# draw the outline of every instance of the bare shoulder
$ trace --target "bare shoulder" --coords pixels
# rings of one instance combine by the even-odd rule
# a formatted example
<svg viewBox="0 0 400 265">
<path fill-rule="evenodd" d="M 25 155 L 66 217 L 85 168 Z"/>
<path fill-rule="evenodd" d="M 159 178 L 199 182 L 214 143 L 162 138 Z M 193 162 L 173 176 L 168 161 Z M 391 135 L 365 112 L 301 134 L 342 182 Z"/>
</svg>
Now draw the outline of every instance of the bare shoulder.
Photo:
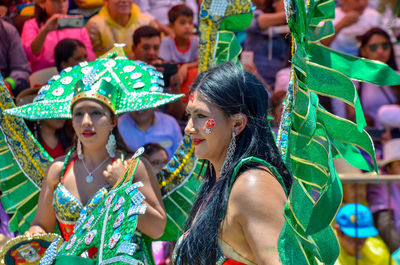
<svg viewBox="0 0 400 265">
<path fill-rule="evenodd" d="M 50 186 L 54 187 L 59 181 L 61 176 L 61 172 L 64 165 L 65 155 L 54 160 L 50 165 L 47 170 L 46 175 L 43 182 Z"/>
<path fill-rule="evenodd" d="M 286 197 L 284 189 L 276 178 L 267 168 L 263 167 L 263 168 L 248 170 L 239 175 L 232 188 L 230 196 L 230 202 L 234 208 L 239 209 L 241 213 L 245 214 L 249 211 L 254 211 L 256 210 L 261 213 L 263 209 L 267 211 L 282 211 L 283 207 L 286 202 Z"/>
</svg>

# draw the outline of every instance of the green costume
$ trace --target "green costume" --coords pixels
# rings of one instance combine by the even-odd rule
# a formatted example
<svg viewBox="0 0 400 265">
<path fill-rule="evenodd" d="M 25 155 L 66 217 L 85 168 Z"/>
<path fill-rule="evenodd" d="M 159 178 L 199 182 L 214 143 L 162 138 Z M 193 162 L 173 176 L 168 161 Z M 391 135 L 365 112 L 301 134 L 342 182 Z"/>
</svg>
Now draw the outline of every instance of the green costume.
<svg viewBox="0 0 400 265">
<path fill-rule="evenodd" d="M 41 183 L 44 176 L 44 169 L 48 167 L 52 160 L 34 138 L 27 128 L 22 119 L 15 116 L 31 119 L 71 118 L 71 107 L 73 103 L 81 99 L 90 99 L 99 101 L 108 106 L 116 115 L 128 112 L 149 109 L 174 101 L 182 96 L 162 93 L 163 87 L 162 75 L 149 66 L 141 62 L 128 60 L 122 52 L 121 47 L 117 47 L 102 58 L 90 63 L 84 62 L 75 67 L 66 69 L 58 75 L 52 78 L 47 85 L 41 88 L 33 103 L 19 107 L 15 107 L 5 89 L 0 90 L 2 94 L 0 124 L 2 131 L 0 143 L 3 151 L 0 155 L 7 160 L 1 159 L 0 182 L 3 193 L 2 201 L 8 213 L 14 214 L 10 224 L 10 230 L 23 233 L 28 229 L 35 215 Z M 175 205 L 175 200 L 179 200 L 179 195 L 174 195 L 175 186 L 184 187 L 189 194 L 184 195 L 185 199 L 195 197 L 196 191 L 192 181 L 183 185 L 187 180 L 187 175 L 193 172 L 193 167 L 196 163 L 193 156 L 193 151 L 190 152 L 190 140 L 185 138 L 182 145 L 177 151 L 171 163 L 165 171 L 168 177 L 160 178 L 160 185 L 171 197 L 169 204 Z M 138 247 L 135 253 L 132 257 L 150 264 L 154 263 L 151 253 L 151 241 L 136 231 L 134 240 Z M 173 213 L 169 216 L 168 223 L 178 227 L 183 226 L 185 218 L 178 220 L 171 219 Z M 172 163 L 185 158 L 185 163 Z M 106 259 L 110 253 L 104 253 L 102 260 Z M 172 206 L 176 208 L 181 213 L 181 207 Z M 33 194 L 26 199 L 25 194 Z M 135 231 L 135 225 L 129 230 Z M 191 204 L 185 208 L 191 209 Z M 92 210 L 97 211 L 100 206 Z M 14 163 L 8 164 L 11 159 Z M 133 174 L 126 177 L 132 178 Z"/>
</svg>

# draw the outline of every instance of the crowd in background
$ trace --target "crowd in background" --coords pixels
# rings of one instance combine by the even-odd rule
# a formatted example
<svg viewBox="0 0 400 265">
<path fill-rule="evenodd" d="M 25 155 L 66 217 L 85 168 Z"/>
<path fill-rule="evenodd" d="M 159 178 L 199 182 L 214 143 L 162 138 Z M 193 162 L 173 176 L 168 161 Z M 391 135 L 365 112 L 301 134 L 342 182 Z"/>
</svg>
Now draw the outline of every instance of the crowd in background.
<svg viewBox="0 0 400 265">
<path fill-rule="evenodd" d="M 39 89 L 53 75 L 84 61 L 92 61 L 113 47 L 115 43 L 124 43 L 126 55 L 130 58 L 148 63 L 163 73 L 166 92 L 187 94 L 183 99 L 158 109 L 134 112 L 119 117 L 118 130 L 127 148 L 132 152 L 145 145 L 148 159 L 157 170 L 161 170 L 172 156 L 182 138 L 182 128 L 186 121 L 185 112 L 189 87 L 197 75 L 197 67 L 199 46 L 198 25 L 198 14 L 201 1 L 193 0 L 182 1 L 178 0 L 73 0 L 0 0 L 0 70 L 6 85 L 18 106 L 31 102 Z M 350 205 L 339 212 L 335 227 L 342 249 L 339 264 L 353 264 L 351 260 L 357 258 L 364 264 L 386 264 L 390 256 L 400 248 L 400 184 L 358 185 L 344 184 L 344 203 Z M 290 34 L 285 26 L 286 20 L 283 1 L 263 0 L 254 0 L 255 10 L 252 23 L 246 31 L 236 33 L 244 49 L 242 60 L 243 67 L 262 81 L 270 96 L 272 130 L 277 133 L 290 74 Z M 337 3 L 334 22 L 335 35 L 323 40 L 323 44 L 341 52 L 383 62 L 398 72 L 398 62 L 396 62 L 395 45 L 400 36 L 396 36 L 396 31 L 385 27 L 385 16 L 377 11 L 378 4 L 367 0 L 342 0 Z M 400 174 L 400 138 L 400 96 L 400 87 L 377 86 L 372 84 L 355 82 L 370 132 L 376 146 L 377 155 L 383 174 Z M 70 120 L 43 120 L 27 124 L 48 153 L 55 158 L 63 155 L 73 143 L 73 136 Z M 355 121 L 355 111 L 341 101 L 320 96 L 320 104 L 334 114 Z M 352 228 L 356 220 L 365 223 L 365 232 L 355 233 L 359 228 Z M 349 173 L 347 165 L 340 163 L 337 172 Z M 160 265 L 168 262 L 168 255 L 161 255 L 157 261 Z M 162 244 L 155 247 L 162 252 L 169 248 Z M 364 253 L 362 257 L 356 253 Z"/>
</svg>

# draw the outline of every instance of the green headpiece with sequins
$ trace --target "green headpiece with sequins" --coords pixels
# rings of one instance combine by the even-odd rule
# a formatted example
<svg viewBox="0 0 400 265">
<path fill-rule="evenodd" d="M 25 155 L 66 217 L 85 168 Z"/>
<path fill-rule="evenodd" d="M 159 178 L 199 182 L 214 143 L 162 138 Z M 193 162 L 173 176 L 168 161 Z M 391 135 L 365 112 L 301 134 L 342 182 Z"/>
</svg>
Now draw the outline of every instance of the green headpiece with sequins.
<svg viewBox="0 0 400 265">
<path fill-rule="evenodd" d="M 3 111 L 8 114 L 32 120 L 63 118 L 72 118 L 71 109 L 74 103 L 81 99 L 91 99 L 99 101 L 106 105 L 117 115 L 129 112 L 150 109 L 166 104 L 181 98 L 184 94 L 173 94 L 163 93 L 163 83 L 162 74 L 156 71 L 154 67 L 148 65 L 140 61 L 133 61 L 128 59 L 120 53 L 114 51 L 106 55 L 118 55 L 114 58 L 99 58 L 92 62 L 83 62 L 75 66 L 64 69 L 60 74 L 51 78 L 48 83 L 39 90 L 38 94 L 33 103 Z"/>
</svg>

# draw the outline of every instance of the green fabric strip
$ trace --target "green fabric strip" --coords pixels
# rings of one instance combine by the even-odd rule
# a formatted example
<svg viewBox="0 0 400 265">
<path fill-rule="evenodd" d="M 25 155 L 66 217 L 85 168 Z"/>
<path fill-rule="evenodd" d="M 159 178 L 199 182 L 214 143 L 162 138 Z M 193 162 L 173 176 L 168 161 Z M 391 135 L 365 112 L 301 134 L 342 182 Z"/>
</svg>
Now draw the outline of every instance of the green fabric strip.
<svg viewBox="0 0 400 265">
<path fill-rule="evenodd" d="M 368 82 L 384 86 L 400 85 L 400 76 L 397 72 L 387 65 L 380 62 L 348 55 L 334 50 L 319 44 L 308 43 L 308 49 L 311 55 L 310 57 L 310 61 L 316 64 L 322 65 L 328 68 L 331 68 L 345 75 L 354 80 Z"/>
</svg>

